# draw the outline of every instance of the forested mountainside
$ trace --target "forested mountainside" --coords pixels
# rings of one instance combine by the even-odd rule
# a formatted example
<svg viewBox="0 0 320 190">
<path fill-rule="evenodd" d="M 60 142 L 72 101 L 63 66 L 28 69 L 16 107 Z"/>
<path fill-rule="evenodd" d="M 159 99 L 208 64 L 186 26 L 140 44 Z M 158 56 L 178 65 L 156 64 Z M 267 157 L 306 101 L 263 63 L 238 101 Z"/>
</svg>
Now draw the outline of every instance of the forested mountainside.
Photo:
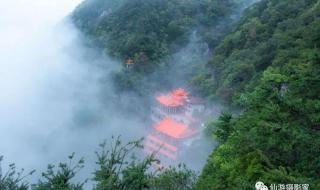
<svg viewBox="0 0 320 190">
<path fill-rule="evenodd" d="M 310 189 L 320 189 L 320 87 L 320 2 L 316 0 L 264 0 L 249 9 L 245 14 L 234 31 L 229 34 L 217 48 L 214 55 L 208 65 L 208 72 L 199 74 L 193 81 L 200 86 L 199 90 L 208 96 L 217 96 L 235 104 L 241 105 L 245 111 L 240 116 L 234 117 L 227 113 L 223 114 L 218 121 L 210 124 L 215 136 L 221 144 L 210 156 L 197 185 L 197 189 L 250 189 L 254 183 L 258 180 L 276 184 L 287 183 L 285 184 L 305 183 L 310 184 Z"/>
<path fill-rule="evenodd" d="M 90 1 L 84 1 L 77 9 L 73 15 L 76 25 L 88 34 L 91 35 L 93 40 L 107 52 L 116 57 L 124 60 L 130 58 L 134 59 L 141 67 L 139 60 L 143 54 L 148 61 L 155 61 L 165 57 L 176 51 L 188 42 L 191 31 L 196 26 L 200 28 L 203 34 L 210 42 L 211 46 L 217 43 L 218 39 L 214 39 L 218 34 L 214 35 L 207 31 L 212 26 L 216 24 L 219 20 L 224 18 L 231 14 L 232 10 L 236 7 L 236 3 L 231 0 L 208 0 L 210 1 L 202 0 L 198 1 L 190 0 L 156 0 L 152 1 L 136 0 L 107 1 L 103 0 L 94 0 Z"/>
<path fill-rule="evenodd" d="M 101 151 L 97 153 L 97 169 L 93 175 L 93 182 L 97 185 L 92 189 L 174 189 L 225 190 L 254 189 L 254 184 L 258 181 L 263 181 L 266 185 L 275 184 L 308 184 L 310 189 L 320 189 L 320 28 L 320 0 L 261 0 L 245 10 L 241 18 L 237 18 L 245 6 L 255 1 L 217 0 L 86 0 L 71 14 L 75 24 L 84 34 L 91 46 L 97 46 L 105 54 L 110 55 L 124 63 L 128 59 L 132 59 L 135 64 L 131 70 L 123 69 L 115 74 L 114 80 L 120 91 L 134 90 L 138 92 L 154 81 L 140 79 L 152 73 L 165 72 L 164 65 L 167 59 L 189 43 L 192 32 L 196 31 L 203 43 L 207 43 L 210 51 L 210 59 L 204 67 L 194 69 L 195 75 L 189 78 L 191 89 L 209 100 L 222 100 L 227 105 L 236 107 L 242 110 L 240 114 L 222 113 L 219 119 L 208 123 L 206 132 L 220 143 L 208 158 L 207 162 L 200 176 L 182 166 L 177 169 L 172 168 L 158 173 L 149 173 L 151 165 L 158 162 L 151 157 L 141 160 L 128 158 L 132 150 L 141 147 L 140 140 L 123 145 L 119 139 L 115 139 L 111 153 L 103 143 Z M 31 187 L 35 190 L 83 190 L 83 183 L 75 183 L 73 178 L 84 165 L 83 160 L 74 164 L 62 163 L 56 168 L 50 164 L 40 181 Z M 27 190 L 29 185 L 21 182 L 25 180 L 24 176 L 14 171 L 16 166 L 12 165 L 7 173 L 0 173 L 0 189 L 11 190 Z M 70 160 L 74 160 L 74 155 L 70 155 Z M 126 163 L 125 157 L 131 161 Z"/>
<path fill-rule="evenodd" d="M 196 32 L 202 42 L 207 44 L 208 48 L 212 50 L 222 39 L 235 20 L 237 20 L 240 13 L 248 3 L 248 1 L 220 0 L 155 0 L 151 1 L 139 0 L 126 0 L 118 1 L 93 0 L 89 1 L 84 1 L 75 11 L 72 17 L 78 28 L 86 34 L 91 43 L 101 48 L 103 52 L 114 57 L 124 63 L 131 58 L 135 64 L 129 75 L 125 69 L 114 74 L 115 87 L 120 91 L 133 90 L 141 94 L 145 94 L 145 89 L 150 89 L 150 83 L 158 80 L 148 80 L 144 81 L 147 75 L 152 75 L 156 69 L 156 74 L 161 73 L 167 73 L 169 69 L 171 56 L 179 51 L 189 43 L 192 33 Z M 190 68 L 197 65 L 197 63 L 190 63 Z M 167 76 L 162 74 L 160 77 L 165 81 L 164 76 Z"/>
</svg>

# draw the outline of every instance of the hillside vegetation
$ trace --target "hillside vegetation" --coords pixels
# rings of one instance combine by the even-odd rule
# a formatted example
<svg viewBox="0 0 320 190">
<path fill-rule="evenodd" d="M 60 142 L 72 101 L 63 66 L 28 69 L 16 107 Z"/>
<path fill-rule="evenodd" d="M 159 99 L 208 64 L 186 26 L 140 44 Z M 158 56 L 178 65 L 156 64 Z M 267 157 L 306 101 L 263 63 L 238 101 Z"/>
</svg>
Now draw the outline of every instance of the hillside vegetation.
<svg viewBox="0 0 320 190">
<path fill-rule="evenodd" d="M 205 34 L 205 29 L 209 26 L 213 26 L 222 18 L 231 14 L 232 10 L 237 5 L 231 0 L 202 0 L 198 1 L 192 0 L 155 0 L 151 1 L 139 0 L 122 0 L 118 1 L 104 0 L 84 1 L 76 10 L 73 15 L 75 22 L 78 27 L 92 36 L 93 40 L 113 56 L 122 59 L 132 58 L 136 61 L 143 56 L 149 61 L 154 61 L 169 55 L 187 43 L 192 29 L 197 25 L 202 31 L 204 36 L 209 34 Z M 215 43 L 216 39 L 212 39 L 211 44 Z"/>
<path fill-rule="evenodd" d="M 237 26 L 223 41 L 216 50 L 214 55 L 208 65 L 208 73 L 200 73 L 198 77 L 193 79 L 201 91 L 208 96 L 219 97 L 243 107 L 244 111 L 240 116 L 234 117 L 226 113 L 221 116 L 219 120 L 210 124 L 215 136 L 222 144 L 210 156 L 197 185 L 198 189 L 251 189 L 253 184 L 259 180 L 269 183 L 282 184 L 306 183 L 310 185 L 310 189 L 320 189 L 320 183 L 320 81 L 320 2 L 316 0 L 303 1 L 299 0 L 285 0 L 281 1 L 269 0 L 264 0 L 249 9 Z"/>
<path fill-rule="evenodd" d="M 109 55 L 119 60 L 124 64 L 128 59 L 132 59 L 135 64 L 133 68 L 129 72 L 124 66 L 123 70 L 114 73 L 113 81 L 115 82 L 115 87 L 119 92 L 128 91 L 134 91 L 140 94 L 145 94 L 145 91 L 152 91 L 150 83 L 157 83 L 152 86 L 160 85 L 157 79 L 150 79 L 150 75 L 154 73 L 168 73 L 170 67 L 172 55 L 178 52 L 190 42 L 191 35 L 195 31 L 202 42 L 208 44 L 209 49 L 213 49 L 222 39 L 245 5 L 244 1 L 224 0 L 154 0 L 150 1 L 142 0 L 123 0 L 119 1 L 103 0 L 86 0 L 75 11 L 72 17 L 78 28 L 85 33 L 92 44 L 101 48 L 102 52 Z M 198 63 L 190 63 L 190 68 L 197 64 Z"/>
</svg>

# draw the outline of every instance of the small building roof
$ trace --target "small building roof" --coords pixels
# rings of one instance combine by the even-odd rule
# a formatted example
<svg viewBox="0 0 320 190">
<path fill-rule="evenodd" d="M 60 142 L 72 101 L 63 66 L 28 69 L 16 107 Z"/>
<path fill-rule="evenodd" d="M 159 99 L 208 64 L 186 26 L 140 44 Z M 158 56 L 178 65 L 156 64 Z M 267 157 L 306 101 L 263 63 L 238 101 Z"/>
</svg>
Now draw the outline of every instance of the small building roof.
<svg viewBox="0 0 320 190">
<path fill-rule="evenodd" d="M 186 102 L 187 99 L 189 95 L 189 93 L 185 90 L 181 88 L 179 88 L 166 95 L 161 95 L 157 97 L 156 98 L 159 103 L 165 106 L 170 107 L 176 107 L 183 106 Z"/>
<path fill-rule="evenodd" d="M 165 118 L 160 122 L 153 127 L 159 132 L 176 139 L 186 138 L 191 136 L 198 132 L 195 130 L 191 130 L 188 126 L 181 123 L 179 123 L 170 118 Z"/>
<path fill-rule="evenodd" d="M 127 61 L 127 65 L 133 65 L 134 63 L 135 62 L 131 59 L 128 59 Z"/>
<path fill-rule="evenodd" d="M 181 100 L 175 99 L 173 98 L 169 95 L 161 95 L 157 97 L 156 96 L 157 101 L 161 104 L 168 107 L 177 107 L 185 105 L 183 104 L 185 103 Z"/>
<path fill-rule="evenodd" d="M 177 99 L 181 99 L 184 100 L 188 98 L 189 94 L 186 90 L 182 88 L 177 88 L 179 89 L 174 90 L 171 94 L 172 97 Z"/>
</svg>

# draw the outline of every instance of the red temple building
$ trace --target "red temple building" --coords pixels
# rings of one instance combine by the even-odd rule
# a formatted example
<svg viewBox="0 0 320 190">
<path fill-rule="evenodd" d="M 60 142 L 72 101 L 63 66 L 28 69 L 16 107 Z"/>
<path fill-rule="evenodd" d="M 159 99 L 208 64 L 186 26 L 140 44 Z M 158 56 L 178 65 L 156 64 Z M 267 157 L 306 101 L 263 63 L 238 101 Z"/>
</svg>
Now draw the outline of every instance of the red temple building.
<svg viewBox="0 0 320 190">
<path fill-rule="evenodd" d="M 205 102 L 190 96 L 190 95 L 185 89 L 179 88 L 169 93 L 159 95 L 155 97 L 155 105 L 152 109 L 151 119 L 155 123 L 151 129 L 150 134 L 146 138 L 144 145 L 144 148 L 147 153 L 154 153 L 158 159 L 162 161 L 162 163 L 169 159 L 169 162 L 179 160 L 179 156 L 180 156 L 184 149 L 186 149 L 191 140 L 199 133 L 200 124 L 197 122 L 197 118 L 193 117 L 194 109 L 196 109 L 200 112 L 205 110 Z"/>
</svg>

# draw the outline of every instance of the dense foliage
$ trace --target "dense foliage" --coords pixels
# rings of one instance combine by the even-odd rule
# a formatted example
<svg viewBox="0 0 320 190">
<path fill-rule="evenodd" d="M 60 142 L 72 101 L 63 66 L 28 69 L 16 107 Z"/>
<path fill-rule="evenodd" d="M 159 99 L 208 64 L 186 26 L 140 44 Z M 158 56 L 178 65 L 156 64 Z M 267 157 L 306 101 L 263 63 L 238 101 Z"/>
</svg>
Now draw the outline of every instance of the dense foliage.
<svg viewBox="0 0 320 190">
<path fill-rule="evenodd" d="M 217 127 L 213 135 L 222 143 L 210 156 L 197 185 L 198 189 L 252 189 L 254 183 L 259 180 L 272 184 L 310 184 L 309 189 L 320 189 L 320 130 L 320 50 L 320 2 L 316 0 L 284 0 L 280 1 L 270 0 L 263 0 L 250 9 L 233 32 L 227 36 L 217 49 L 215 54 L 208 66 L 215 74 L 203 73 L 193 81 L 203 86 L 198 89 L 209 95 L 220 96 L 226 100 L 242 106 L 245 110 L 240 116 L 232 118 L 223 114 L 216 124 L 211 124 Z"/>
<path fill-rule="evenodd" d="M 310 48 L 318 47 L 319 42 L 317 12 L 316 7 L 309 7 L 317 1 L 296 1 L 292 2 L 283 1 L 279 2 L 269 1 L 262 1 L 249 9 L 230 35 L 226 36 L 222 43 L 215 49 L 215 54 L 211 59 L 208 65 L 208 71 L 200 74 L 193 79 L 193 83 L 199 87 L 198 90 L 209 96 L 213 94 L 217 95 L 228 100 L 239 92 L 247 90 L 252 90 L 260 78 L 263 71 L 274 62 L 277 57 L 280 57 L 279 53 L 283 54 L 283 58 L 289 57 L 293 55 L 303 47 Z M 277 65 L 284 64 L 285 60 Z"/>
<path fill-rule="evenodd" d="M 129 90 L 144 94 L 145 89 L 150 89 L 150 82 L 158 82 L 157 78 L 152 80 L 150 76 L 156 69 L 157 73 L 167 73 L 170 68 L 168 65 L 176 64 L 171 60 L 171 56 L 176 53 L 184 47 L 190 42 L 190 37 L 195 30 L 203 42 L 207 43 L 209 48 L 212 49 L 217 45 L 233 22 L 236 15 L 243 7 L 243 1 L 227 0 L 123 0 L 119 1 L 103 0 L 86 0 L 75 10 L 72 16 L 74 22 L 79 29 L 84 32 L 93 44 L 101 48 L 102 52 L 112 56 L 123 62 L 124 68 L 120 71 L 115 73 L 113 79 L 115 83 L 115 88 L 120 92 Z M 124 64 L 129 59 L 133 59 L 134 65 L 129 71 Z"/>
<path fill-rule="evenodd" d="M 191 0 L 155 0 L 151 1 L 139 0 L 124 0 L 117 2 L 107 0 L 93 0 L 86 1 L 77 8 L 73 15 L 76 24 L 81 29 L 92 35 L 94 40 L 112 55 L 122 59 L 132 58 L 143 66 L 143 63 L 158 60 L 174 52 L 180 47 L 187 44 L 191 30 L 196 26 L 200 25 L 203 30 L 208 29 L 209 26 L 214 26 L 223 18 L 230 16 L 232 10 L 236 4 L 231 0 L 203 0 L 199 1 Z M 209 34 L 204 31 L 207 39 Z"/>
</svg>

